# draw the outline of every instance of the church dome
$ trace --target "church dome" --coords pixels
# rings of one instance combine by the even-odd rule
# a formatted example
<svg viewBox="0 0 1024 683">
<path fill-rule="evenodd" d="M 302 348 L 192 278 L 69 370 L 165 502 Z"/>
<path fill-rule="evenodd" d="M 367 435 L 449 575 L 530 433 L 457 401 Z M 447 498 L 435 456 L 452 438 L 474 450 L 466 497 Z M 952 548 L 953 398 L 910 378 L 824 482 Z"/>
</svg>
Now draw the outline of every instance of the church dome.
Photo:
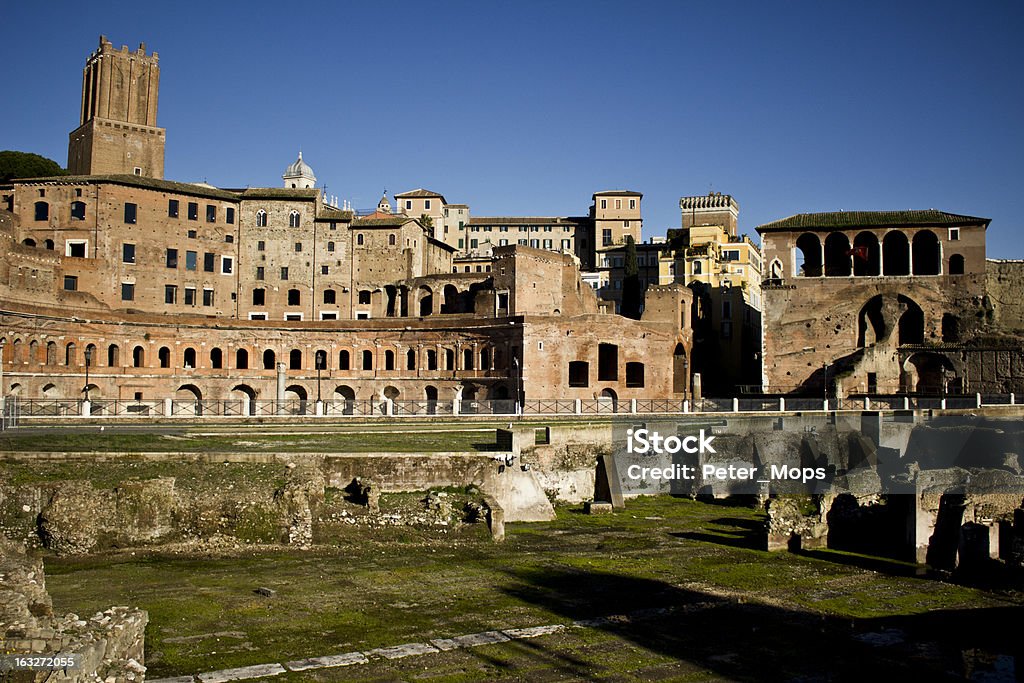
<svg viewBox="0 0 1024 683">
<path fill-rule="evenodd" d="M 285 187 L 297 187 L 306 188 L 313 187 L 316 182 L 316 177 L 311 167 L 303 160 L 301 151 L 300 150 L 297 160 L 288 166 L 282 177 L 285 182 Z"/>
</svg>

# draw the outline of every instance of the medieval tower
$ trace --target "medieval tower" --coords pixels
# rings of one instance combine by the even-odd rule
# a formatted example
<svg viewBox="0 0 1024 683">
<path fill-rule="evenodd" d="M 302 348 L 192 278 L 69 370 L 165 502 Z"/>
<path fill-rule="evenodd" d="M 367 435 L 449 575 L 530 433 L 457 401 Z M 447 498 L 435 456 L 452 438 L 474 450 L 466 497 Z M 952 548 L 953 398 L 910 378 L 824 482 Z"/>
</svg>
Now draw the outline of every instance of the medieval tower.
<svg viewBox="0 0 1024 683">
<path fill-rule="evenodd" d="M 117 51 L 105 36 L 101 36 L 99 48 L 88 58 L 83 74 L 80 126 L 69 135 L 68 170 L 75 175 L 128 174 L 163 179 L 164 165 L 165 130 L 156 126 L 159 79 L 158 54 L 147 55 L 144 43 L 133 53 L 124 45 Z"/>
</svg>

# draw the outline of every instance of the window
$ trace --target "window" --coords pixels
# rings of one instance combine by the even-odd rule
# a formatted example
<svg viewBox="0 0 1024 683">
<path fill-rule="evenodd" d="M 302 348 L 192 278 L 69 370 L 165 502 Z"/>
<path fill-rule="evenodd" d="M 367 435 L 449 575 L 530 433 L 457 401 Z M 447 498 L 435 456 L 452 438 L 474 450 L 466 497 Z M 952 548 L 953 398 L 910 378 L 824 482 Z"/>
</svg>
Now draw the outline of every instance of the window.
<svg viewBox="0 0 1024 683">
<path fill-rule="evenodd" d="M 608 246 L 612 244 L 612 233 L 611 229 L 606 228 L 602 230 L 602 246 Z"/>
<path fill-rule="evenodd" d="M 226 234 L 224 240 L 227 243 L 234 243 L 234 235 L 232 234 Z"/>
<path fill-rule="evenodd" d="M 221 256 L 221 274 L 230 275 L 233 271 L 233 257 L 227 256 Z"/>
<path fill-rule="evenodd" d="M 424 206 L 425 210 L 430 210 L 431 208 L 431 200 L 427 199 L 426 201 L 425 199 Z"/>
<path fill-rule="evenodd" d="M 406 210 L 411 210 L 412 208 L 412 201 L 410 200 L 406 200 L 405 205 Z"/>
<path fill-rule="evenodd" d="M 332 241 L 327 243 L 327 251 L 330 252 L 334 252 L 335 250 L 335 243 Z"/>
<path fill-rule="evenodd" d="M 256 227 L 267 227 L 267 214 L 265 210 L 260 209 L 256 214 Z"/>
<path fill-rule="evenodd" d="M 965 261 L 963 256 L 959 254 L 954 254 L 950 256 L 949 263 L 949 275 L 960 275 L 964 274 L 965 265 Z"/>
<path fill-rule="evenodd" d="M 289 227 L 296 228 L 300 226 L 300 215 L 297 211 L 293 210 L 289 213 Z"/>
<path fill-rule="evenodd" d="M 600 202 L 601 206 L 601 209 L 606 209 L 607 207 L 607 201 L 606 199 L 602 199 Z"/>
<path fill-rule="evenodd" d="M 194 202 L 189 202 L 187 206 L 187 214 L 188 220 L 194 221 L 198 219 L 198 203 Z"/>
<path fill-rule="evenodd" d="M 636 200 L 634 199 L 630 199 L 629 202 L 629 208 L 631 209 L 635 209 L 636 207 Z"/>
<path fill-rule="evenodd" d="M 165 285 L 165 304 L 175 304 L 177 301 L 177 286 L 173 285 Z"/>
<path fill-rule="evenodd" d="M 235 365 L 236 369 L 248 369 L 248 351 L 245 349 L 238 349 L 236 352 L 236 358 Z"/>
<path fill-rule="evenodd" d="M 301 301 L 301 292 L 297 289 L 288 289 L 287 300 L 289 306 L 296 306 L 300 305 Z"/>
<path fill-rule="evenodd" d="M 204 272 L 215 272 L 216 255 L 212 253 L 204 253 Z"/>
<path fill-rule="evenodd" d="M 358 294 L 358 303 L 361 305 L 367 305 L 371 303 L 371 292 L 368 290 L 360 290 Z"/>
<path fill-rule="evenodd" d="M 693 267 L 692 274 L 697 275 L 702 274 L 702 261 L 693 261 Z"/>
<path fill-rule="evenodd" d="M 626 362 L 626 387 L 640 388 L 645 386 L 645 368 L 643 363 L 639 362 Z"/>
<path fill-rule="evenodd" d="M 362 234 L 358 234 L 357 237 L 357 245 L 361 246 L 364 245 L 364 235 Z"/>
<path fill-rule="evenodd" d="M 327 265 L 322 265 L 321 268 L 321 274 L 324 275 L 328 275 L 329 273 L 329 266 Z"/>
<path fill-rule="evenodd" d="M 958 241 L 960 234 L 960 228 L 949 228 L 948 233 L 948 237 L 949 241 Z"/>
<path fill-rule="evenodd" d="M 168 200 L 168 217 L 173 218 L 178 218 L 179 214 L 179 200 L 173 199 Z"/>
<path fill-rule="evenodd" d="M 260 280 L 265 280 L 265 267 L 261 266 L 256 267 L 256 272 L 255 279 Z"/>
<path fill-rule="evenodd" d="M 332 305 L 336 303 L 336 292 L 332 289 L 328 289 L 323 292 L 323 303 L 326 304 L 332 304 Z"/>
<path fill-rule="evenodd" d="M 396 244 L 396 237 L 394 234 L 390 234 L 388 239 L 389 245 L 390 246 L 395 246 Z"/>
<path fill-rule="evenodd" d="M 125 203 L 124 208 L 124 223 L 129 224 L 135 224 L 137 221 L 137 205 L 133 203 Z"/>
<path fill-rule="evenodd" d="M 226 218 L 225 219 L 227 224 L 234 224 L 235 220 L 235 209 L 232 207 L 228 207 L 225 211 Z"/>
<path fill-rule="evenodd" d="M 257 242 L 257 251 L 261 251 L 259 252 L 265 251 L 265 241 L 261 240 Z"/>
<path fill-rule="evenodd" d="M 204 288 L 203 293 L 203 305 L 208 307 L 214 305 L 214 289 Z"/>
<path fill-rule="evenodd" d="M 338 370 L 350 370 L 350 352 L 347 350 L 341 350 L 339 353 L 339 363 Z"/>
<path fill-rule="evenodd" d="M 77 276 L 72 276 L 64 275 L 64 290 L 69 291 L 77 291 L 78 287 L 78 280 Z"/>
<path fill-rule="evenodd" d="M 217 210 L 215 205 L 206 205 L 206 221 L 209 223 L 215 223 L 216 221 Z"/>
<path fill-rule="evenodd" d="M 621 199 L 616 199 L 615 202 L 615 208 L 617 209 L 621 209 Z"/>
<path fill-rule="evenodd" d="M 197 237 L 197 231 L 193 229 L 191 229 L 187 231 L 187 237 L 190 239 L 196 239 Z"/>
<path fill-rule="evenodd" d="M 88 243 L 86 240 L 68 240 L 66 243 L 66 256 L 70 257 L 81 258 L 87 257 Z"/>
<path fill-rule="evenodd" d="M 589 363 L 585 361 L 570 361 L 568 369 L 568 381 L 570 387 L 587 387 L 589 384 Z"/>
<path fill-rule="evenodd" d="M 132 264 L 136 263 L 136 244 L 124 243 L 122 249 L 122 259 L 123 263 Z"/>
<path fill-rule="evenodd" d="M 264 313 L 250 313 L 248 317 L 250 320 L 254 320 L 263 321 L 267 320 L 267 315 Z"/>
<path fill-rule="evenodd" d="M 303 249 L 302 244 L 301 242 L 296 242 L 298 243 L 295 243 L 294 249 L 296 253 L 301 253 Z"/>
<path fill-rule="evenodd" d="M 34 204 L 34 216 L 36 221 L 46 221 L 49 217 L 49 206 L 47 202 L 39 201 Z"/>
<path fill-rule="evenodd" d="M 184 304 L 187 306 L 195 306 L 196 302 L 196 291 L 195 287 L 185 287 L 184 292 Z"/>
<path fill-rule="evenodd" d="M 178 250 L 173 248 L 166 248 L 166 268 L 177 268 L 178 264 Z"/>
<path fill-rule="evenodd" d="M 337 313 L 333 312 L 320 312 L 320 320 L 337 320 Z"/>
<path fill-rule="evenodd" d="M 140 167 L 134 167 L 133 172 L 134 170 L 134 175 L 139 176 L 143 175 L 142 174 L 142 168 Z"/>
<path fill-rule="evenodd" d="M 121 288 L 121 299 L 124 301 L 133 301 L 135 288 L 134 284 L 130 283 L 122 283 Z"/>
<path fill-rule="evenodd" d="M 288 267 L 281 267 L 280 272 L 280 279 L 286 281 L 289 279 L 289 271 Z"/>
<path fill-rule="evenodd" d="M 265 305 L 265 289 L 261 288 L 257 288 L 252 290 L 252 305 L 257 306 L 261 306 Z"/>
<path fill-rule="evenodd" d="M 731 339 L 732 335 L 732 323 L 729 321 L 723 321 L 721 324 L 721 333 L 720 335 L 722 339 Z"/>
<path fill-rule="evenodd" d="M 613 344 L 600 343 L 598 350 L 598 381 L 618 381 L 618 346 Z"/>
<path fill-rule="evenodd" d="M 197 260 L 198 254 L 194 251 L 186 251 L 186 270 L 193 271 L 197 270 Z"/>
<path fill-rule="evenodd" d="M 71 220 L 85 220 L 85 211 L 86 207 L 84 202 L 78 201 L 74 201 L 71 205 Z"/>
</svg>

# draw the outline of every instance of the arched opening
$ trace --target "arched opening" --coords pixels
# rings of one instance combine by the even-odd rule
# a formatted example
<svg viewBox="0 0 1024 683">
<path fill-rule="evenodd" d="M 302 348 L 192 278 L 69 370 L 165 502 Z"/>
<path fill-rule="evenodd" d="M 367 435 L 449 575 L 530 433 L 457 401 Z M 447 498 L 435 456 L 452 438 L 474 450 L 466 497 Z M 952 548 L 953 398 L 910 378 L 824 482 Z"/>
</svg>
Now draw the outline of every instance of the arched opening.
<svg viewBox="0 0 1024 683">
<path fill-rule="evenodd" d="M 27 238 L 22 241 L 22 245 L 24 246 L 31 247 L 36 247 L 36 241 L 30 238 Z"/>
<path fill-rule="evenodd" d="M 683 394 L 687 392 L 689 384 L 688 379 L 688 360 L 685 348 L 682 343 L 677 343 L 673 352 L 673 393 L 679 394 Z"/>
<path fill-rule="evenodd" d="M 43 398 L 50 399 L 56 399 L 61 397 L 60 393 L 58 389 L 55 384 L 49 383 L 42 388 L 41 394 Z"/>
<path fill-rule="evenodd" d="M 905 234 L 894 229 L 885 235 L 882 242 L 883 262 L 883 273 L 887 276 L 904 276 L 910 274 L 910 252 L 908 240 Z"/>
<path fill-rule="evenodd" d="M 199 388 L 192 384 L 187 384 L 179 387 L 175 393 L 174 400 L 175 398 L 174 414 L 183 415 L 181 414 L 202 416 L 202 394 Z"/>
<path fill-rule="evenodd" d="M 821 242 L 817 235 L 810 233 L 804 233 L 796 240 L 796 266 L 795 271 L 798 276 L 807 277 L 818 277 L 822 275 L 822 261 Z"/>
<path fill-rule="evenodd" d="M 463 350 L 463 370 L 474 370 L 474 350 L 471 348 L 467 348 Z"/>
<path fill-rule="evenodd" d="M 140 368 L 145 366 L 145 351 L 144 347 L 140 346 L 134 347 L 132 355 L 133 359 L 133 367 Z"/>
<path fill-rule="evenodd" d="M 965 271 L 965 261 L 963 256 L 959 254 L 952 254 L 949 259 L 949 266 L 948 273 L 951 275 L 962 275 Z"/>
<path fill-rule="evenodd" d="M 425 387 L 424 394 L 427 405 L 427 414 L 436 414 L 437 407 L 436 405 L 438 398 L 438 391 L 436 387 L 429 385 Z"/>
<path fill-rule="evenodd" d="M 445 349 L 445 370 L 451 371 L 455 371 L 455 361 L 456 359 L 454 350 L 450 349 Z"/>
<path fill-rule="evenodd" d="M 432 349 L 428 349 L 426 353 L 427 357 L 427 371 L 435 371 L 438 369 L 437 354 L 436 350 Z"/>
<path fill-rule="evenodd" d="M 187 369 L 195 368 L 197 367 L 196 358 L 196 352 L 194 348 L 188 347 L 183 351 L 183 367 Z"/>
<path fill-rule="evenodd" d="M 618 398 L 616 392 L 609 388 L 602 390 L 598 397 L 599 403 L 606 407 L 604 409 L 606 412 L 609 408 L 611 412 L 617 412 L 617 404 Z M 603 410 L 600 406 L 598 410 Z"/>
<path fill-rule="evenodd" d="M 485 347 L 480 352 L 480 370 L 491 370 L 491 353 L 490 349 Z"/>
<path fill-rule="evenodd" d="M 248 369 L 249 357 L 248 350 L 239 348 L 236 352 L 235 369 Z"/>
<path fill-rule="evenodd" d="M 847 236 L 840 232 L 832 232 L 825 239 L 825 272 L 826 276 L 840 277 L 849 276 L 851 272 L 850 242 Z"/>
<path fill-rule="evenodd" d="M 232 388 L 231 392 L 232 398 L 240 402 L 239 413 L 243 415 L 256 415 L 256 391 L 251 387 L 242 383 Z"/>
<path fill-rule="evenodd" d="M 54 240 L 50 239 L 46 239 L 44 242 L 44 248 L 48 250 L 54 250 L 55 246 Z"/>
<path fill-rule="evenodd" d="M 945 313 L 942 318 L 941 325 L 941 329 L 942 341 L 948 343 L 956 343 L 960 341 L 959 324 L 959 319 L 954 315 L 949 313 Z"/>
<path fill-rule="evenodd" d="M 210 367 L 214 369 L 223 369 L 223 351 L 219 348 L 213 348 L 210 352 Z"/>
<path fill-rule="evenodd" d="M 501 370 L 505 369 L 505 363 L 504 354 L 501 348 L 495 348 L 493 354 L 493 368 L 496 370 Z"/>
<path fill-rule="evenodd" d="M 389 400 L 394 401 L 398 400 L 400 396 L 400 391 L 396 387 L 388 385 L 384 388 L 383 393 L 384 398 Z"/>
<path fill-rule="evenodd" d="M 22 343 L 21 339 L 15 339 L 12 345 L 12 350 L 10 354 L 9 362 L 13 365 L 22 361 Z"/>
<path fill-rule="evenodd" d="M 297 306 L 301 305 L 301 295 L 300 290 L 292 288 L 288 290 L 287 295 L 287 304 L 290 306 Z"/>
<path fill-rule="evenodd" d="M 302 370 L 302 351 L 298 349 L 292 349 L 289 354 L 289 369 L 294 370 Z"/>
<path fill-rule="evenodd" d="M 864 231 L 860 233 L 855 237 L 853 245 L 853 267 L 855 276 L 878 276 L 880 272 L 880 248 L 877 236 L 873 233 Z"/>
<path fill-rule="evenodd" d="M 888 335 L 882 310 L 883 306 L 883 299 L 881 295 L 877 295 L 868 300 L 862 307 L 858 316 L 858 347 L 862 348 L 873 345 L 884 339 Z"/>
<path fill-rule="evenodd" d="M 419 299 L 419 317 L 426 317 L 432 314 L 433 308 L 433 296 L 432 291 L 429 287 L 421 286 L 418 291 Z"/>
<path fill-rule="evenodd" d="M 77 347 L 73 342 L 67 344 L 65 348 L 65 365 L 70 367 L 77 364 Z"/>
<path fill-rule="evenodd" d="M 362 370 L 367 371 L 373 370 L 373 355 L 372 351 L 368 350 L 362 350 Z"/>
<path fill-rule="evenodd" d="M 326 350 L 319 349 L 315 352 L 314 359 L 314 369 L 321 370 L 328 370 L 328 354 Z"/>
<path fill-rule="evenodd" d="M 291 414 L 302 415 L 306 414 L 308 394 L 306 390 L 303 386 L 295 384 L 286 387 L 284 397 L 287 404 L 286 411 Z"/>
<path fill-rule="evenodd" d="M 91 343 L 86 346 L 84 359 L 86 365 L 94 367 L 98 366 L 100 360 L 97 353 L 97 346 Z M 20 339 L 16 342 L 20 345 Z"/>
<path fill-rule="evenodd" d="M 158 352 L 158 356 L 159 362 L 161 368 L 171 368 L 171 353 L 169 347 L 161 347 Z"/>
<path fill-rule="evenodd" d="M 351 415 L 354 413 L 354 403 L 356 399 L 356 395 L 353 389 L 346 385 L 340 385 L 335 390 L 335 400 L 339 400 L 343 402 L 342 409 L 342 414 Z"/>
<path fill-rule="evenodd" d="M 416 370 L 416 357 L 417 355 L 415 349 L 409 349 L 406 354 L 406 369 L 410 371 Z"/>
<path fill-rule="evenodd" d="M 914 301 L 900 294 L 897 298 L 900 303 L 904 304 L 905 309 L 898 322 L 898 344 L 902 346 L 908 344 L 924 344 L 924 337 L 925 325 L 923 311 Z"/>
<path fill-rule="evenodd" d="M 941 268 L 941 251 L 938 239 L 931 230 L 920 230 L 914 235 L 912 244 L 913 258 L 913 275 L 939 275 Z"/>
<path fill-rule="evenodd" d="M 385 352 L 385 371 L 391 371 L 395 370 L 395 354 L 393 350 L 387 349 Z"/>
<path fill-rule="evenodd" d="M 955 378 L 955 371 L 950 361 L 944 355 L 928 352 L 914 353 L 904 363 L 905 381 L 907 390 L 925 394 L 939 394 L 943 392 L 945 387 Z"/>
<path fill-rule="evenodd" d="M 276 365 L 276 355 L 273 349 L 267 349 L 263 354 L 263 370 L 274 370 Z"/>
<path fill-rule="evenodd" d="M 443 290 L 443 297 L 444 301 L 442 307 L 441 312 L 445 314 L 451 314 L 460 312 L 459 291 L 454 285 L 449 284 L 444 286 Z"/>
<path fill-rule="evenodd" d="M 57 364 L 57 344 L 51 341 L 46 343 L 46 353 L 45 364 L 51 366 Z"/>
<path fill-rule="evenodd" d="M 348 350 L 341 350 L 339 353 L 339 362 L 338 369 L 341 370 L 346 371 L 350 370 L 351 366 L 350 351 Z"/>
<path fill-rule="evenodd" d="M 119 346 L 115 344 L 109 344 L 107 351 L 107 367 L 120 367 L 120 353 Z"/>
<path fill-rule="evenodd" d="M 494 386 L 489 390 L 488 397 L 491 400 L 508 400 L 510 396 L 508 387 L 503 384 Z"/>
<path fill-rule="evenodd" d="M 38 353 L 39 344 L 36 340 L 32 340 L 29 344 L 29 363 L 34 364 L 38 364 L 40 361 Z"/>
<path fill-rule="evenodd" d="M 770 278 L 776 280 L 782 279 L 783 275 L 783 266 L 781 261 L 777 258 L 776 258 L 771 261 L 769 272 L 770 272 Z M 685 327 L 685 322 L 680 326 Z"/>
<path fill-rule="evenodd" d="M 34 219 L 37 221 L 47 221 L 49 217 L 49 206 L 47 202 L 43 201 L 37 201 L 34 205 Z"/>
</svg>

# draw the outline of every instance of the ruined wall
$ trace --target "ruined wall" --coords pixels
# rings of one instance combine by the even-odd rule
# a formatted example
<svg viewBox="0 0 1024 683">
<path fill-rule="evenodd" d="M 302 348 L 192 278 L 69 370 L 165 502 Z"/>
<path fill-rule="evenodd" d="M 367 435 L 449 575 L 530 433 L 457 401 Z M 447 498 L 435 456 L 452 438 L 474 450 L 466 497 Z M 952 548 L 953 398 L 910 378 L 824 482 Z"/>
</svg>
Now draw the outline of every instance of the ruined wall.
<svg viewBox="0 0 1024 683">
<path fill-rule="evenodd" d="M 1024 334 L 1024 297 L 1020 296 L 1024 288 L 1024 260 L 1001 260 L 989 259 L 987 263 L 985 288 L 991 312 L 991 323 L 1001 331 L 1010 334 Z"/>
</svg>

